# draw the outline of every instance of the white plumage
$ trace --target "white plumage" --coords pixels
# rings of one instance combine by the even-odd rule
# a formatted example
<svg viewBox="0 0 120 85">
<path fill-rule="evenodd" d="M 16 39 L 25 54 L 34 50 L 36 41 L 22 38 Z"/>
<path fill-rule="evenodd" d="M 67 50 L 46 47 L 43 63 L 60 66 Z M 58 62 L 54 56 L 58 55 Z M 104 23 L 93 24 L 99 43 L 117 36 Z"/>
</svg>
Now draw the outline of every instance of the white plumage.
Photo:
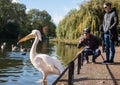
<svg viewBox="0 0 120 85">
<path fill-rule="evenodd" d="M 19 43 L 27 40 L 31 38 L 35 38 L 35 39 L 30 51 L 30 58 L 31 62 L 35 68 L 42 72 L 43 74 L 43 81 L 46 81 L 47 75 L 50 74 L 57 74 L 58 75 L 62 73 L 63 69 L 63 68 L 60 62 L 57 58 L 51 57 L 49 55 L 43 54 L 39 54 L 36 52 L 36 48 L 39 41 L 40 39 L 41 41 L 41 33 L 37 30 L 33 30 L 32 33 L 31 33 L 25 37 L 20 40 L 19 39 Z"/>
<path fill-rule="evenodd" d="M 13 52 L 19 51 L 19 48 L 13 44 L 11 45 L 12 49 L 12 53 Z"/>
<path fill-rule="evenodd" d="M 3 49 L 4 50 L 6 46 L 6 42 L 4 42 L 1 46 L 1 50 L 3 53 Z"/>
</svg>

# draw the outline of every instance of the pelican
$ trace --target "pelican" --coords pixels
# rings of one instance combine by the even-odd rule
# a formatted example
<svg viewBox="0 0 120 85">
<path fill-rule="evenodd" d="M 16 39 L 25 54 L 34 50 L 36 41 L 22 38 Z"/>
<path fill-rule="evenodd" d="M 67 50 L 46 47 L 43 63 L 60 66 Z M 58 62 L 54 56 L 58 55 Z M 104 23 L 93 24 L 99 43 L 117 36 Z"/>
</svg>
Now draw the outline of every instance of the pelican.
<svg viewBox="0 0 120 85">
<path fill-rule="evenodd" d="M 43 76 L 43 81 L 42 79 L 43 82 L 48 80 L 46 80 L 46 79 L 49 74 L 53 74 L 60 75 L 62 73 L 63 69 L 62 65 L 59 60 L 53 57 L 48 56 L 50 55 L 43 54 L 39 54 L 36 52 L 36 48 L 39 41 L 40 40 L 41 42 L 42 38 L 41 40 L 41 35 L 40 31 L 36 30 L 33 30 L 30 34 L 19 40 L 18 43 L 19 43 L 23 42 L 32 38 L 36 38 L 35 39 L 31 48 L 30 53 L 30 58 L 31 62 L 36 69 L 38 69 L 38 71 L 42 72 Z"/>
<path fill-rule="evenodd" d="M 20 47 L 20 52 L 26 52 L 27 50 L 27 48 L 23 48 L 22 44 Z"/>
<path fill-rule="evenodd" d="M 1 50 L 3 53 L 3 49 L 4 50 L 6 46 L 6 42 L 4 42 L 1 46 Z"/>
<path fill-rule="evenodd" d="M 12 52 L 19 51 L 19 48 L 13 44 L 11 45 L 12 49 Z"/>
</svg>

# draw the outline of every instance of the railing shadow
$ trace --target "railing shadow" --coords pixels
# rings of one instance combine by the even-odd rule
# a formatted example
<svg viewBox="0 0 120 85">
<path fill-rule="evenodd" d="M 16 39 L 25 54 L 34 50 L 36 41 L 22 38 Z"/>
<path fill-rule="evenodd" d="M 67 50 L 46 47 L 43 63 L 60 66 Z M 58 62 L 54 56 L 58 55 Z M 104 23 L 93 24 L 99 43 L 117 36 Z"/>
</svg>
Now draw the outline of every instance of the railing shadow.
<svg viewBox="0 0 120 85">
<path fill-rule="evenodd" d="M 107 65 L 106 63 L 106 67 L 113 81 L 114 85 L 118 85 L 118 83 L 111 70 L 108 63 Z M 102 59 L 105 60 L 103 56 L 101 54 Z M 112 64 L 110 65 L 115 65 L 120 63 L 115 63 L 117 64 Z"/>
<path fill-rule="evenodd" d="M 86 77 L 84 78 L 74 79 L 74 82 L 84 81 L 91 80 L 95 80 L 93 81 L 98 80 L 102 80 L 109 81 L 113 79 L 109 78 L 111 79 L 101 78 L 90 78 Z M 118 83 L 114 83 L 114 85 L 118 85 Z M 115 79 L 119 81 L 120 81 L 120 79 Z"/>
</svg>

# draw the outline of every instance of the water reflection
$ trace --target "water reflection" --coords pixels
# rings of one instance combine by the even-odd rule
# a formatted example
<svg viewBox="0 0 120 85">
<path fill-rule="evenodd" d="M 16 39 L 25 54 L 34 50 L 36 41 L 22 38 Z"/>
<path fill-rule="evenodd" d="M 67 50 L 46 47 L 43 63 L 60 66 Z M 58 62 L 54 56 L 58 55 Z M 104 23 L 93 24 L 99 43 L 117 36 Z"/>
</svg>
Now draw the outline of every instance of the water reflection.
<svg viewBox="0 0 120 85">
<path fill-rule="evenodd" d="M 11 42 L 7 42 L 6 45 L 6 47 L 4 51 L 2 52 L 0 52 L 0 85 L 27 85 L 25 84 L 32 85 L 51 85 L 58 76 L 56 75 L 49 75 L 47 78 L 47 82 L 43 82 L 43 84 L 41 81 L 42 77 L 42 73 L 41 73 L 33 67 L 33 66 L 30 61 L 29 56 L 29 52 L 25 52 L 27 53 L 24 55 L 22 55 L 22 52 L 12 52 L 11 49 L 11 45 L 16 43 Z M 66 45 L 62 43 L 45 42 L 41 42 L 38 44 L 37 51 L 39 53 L 43 53 L 47 54 L 51 56 L 54 56 L 60 59 L 64 66 L 66 66 L 71 59 L 73 59 L 73 58 L 78 51 L 79 50 L 75 47 L 77 46 L 67 45 Z M 32 42 L 28 41 L 29 42 L 22 43 L 23 47 L 30 48 L 32 44 Z M 15 44 L 19 47 L 21 46 L 19 45 Z"/>
<path fill-rule="evenodd" d="M 57 47 L 56 52 L 56 53 L 60 58 L 62 61 L 65 67 L 73 58 L 74 58 L 76 54 L 80 49 L 77 49 L 76 45 L 67 45 L 63 43 L 56 43 L 56 49 Z"/>
</svg>

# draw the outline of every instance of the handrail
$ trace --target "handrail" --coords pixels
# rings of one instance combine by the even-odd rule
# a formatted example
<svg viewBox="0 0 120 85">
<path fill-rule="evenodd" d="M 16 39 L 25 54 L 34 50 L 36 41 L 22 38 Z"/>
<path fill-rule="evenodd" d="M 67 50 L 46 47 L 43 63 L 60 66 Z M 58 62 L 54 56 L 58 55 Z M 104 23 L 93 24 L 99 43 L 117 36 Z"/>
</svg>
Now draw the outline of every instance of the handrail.
<svg viewBox="0 0 120 85">
<path fill-rule="evenodd" d="M 77 58 L 78 60 L 77 73 L 78 74 L 80 74 L 80 70 L 82 65 L 83 65 L 83 48 L 81 51 L 76 54 L 75 58 L 71 60 L 71 63 L 70 61 L 68 65 L 58 78 L 54 81 L 52 85 L 56 85 L 57 83 L 58 81 L 59 83 L 60 78 L 64 75 L 67 70 L 68 70 L 68 85 L 73 85 L 74 73 L 74 63 Z M 78 56 L 79 56 L 79 57 L 78 58 Z"/>
</svg>

